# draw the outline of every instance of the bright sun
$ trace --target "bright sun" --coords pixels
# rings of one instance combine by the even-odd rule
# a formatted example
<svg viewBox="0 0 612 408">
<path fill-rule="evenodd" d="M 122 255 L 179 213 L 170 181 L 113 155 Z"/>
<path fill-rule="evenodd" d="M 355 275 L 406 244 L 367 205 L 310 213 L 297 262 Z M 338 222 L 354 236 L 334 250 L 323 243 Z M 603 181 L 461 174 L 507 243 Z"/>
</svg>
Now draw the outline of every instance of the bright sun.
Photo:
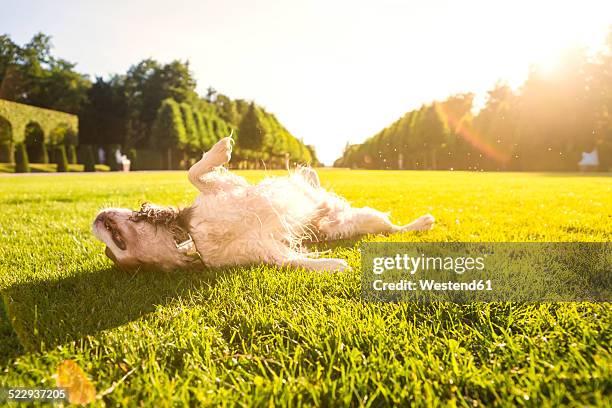
<svg viewBox="0 0 612 408">
<path fill-rule="evenodd" d="M 512 16 L 514 21 L 518 22 L 515 33 L 524 48 L 525 57 L 542 75 L 549 76 L 554 74 L 559 68 L 567 52 L 573 49 L 583 48 L 588 53 L 593 53 L 601 49 L 605 41 L 612 19 L 612 2 L 602 2 L 601 7 L 608 9 L 606 13 L 593 13 L 592 8 L 579 1 L 567 2 L 532 2 L 529 6 L 530 13 L 525 16 L 525 9 L 521 10 L 521 14 Z"/>
</svg>

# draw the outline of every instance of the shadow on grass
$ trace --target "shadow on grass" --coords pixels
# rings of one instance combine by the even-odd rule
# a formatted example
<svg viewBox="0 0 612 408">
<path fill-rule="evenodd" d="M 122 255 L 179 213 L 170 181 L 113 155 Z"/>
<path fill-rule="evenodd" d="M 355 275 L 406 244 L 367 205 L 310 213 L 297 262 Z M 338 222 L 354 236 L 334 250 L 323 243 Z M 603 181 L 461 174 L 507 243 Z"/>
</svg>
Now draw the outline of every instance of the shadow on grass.
<svg viewBox="0 0 612 408">
<path fill-rule="evenodd" d="M 5 307 L 4 318 L 0 319 L 0 337 L 3 341 L 0 347 L 0 364 L 29 351 L 40 351 L 108 329 L 114 328 L 138 319 L 154 311 L 158 305 L 165 305 L 191 290 L 212 288 L 221 271 L 214 270 L 186 271 L 170 273 L 150 271 L 146 272 L 126 272 L 111 268 L 90 272 L 83 272 L 63 279 L 31 282 L 10 287 L 2 292 Z"/>
<path fill-rule="evenodd" d="M 0 301 L 0 366 L 4 366 L 13 357 L 22 354 L 24 350 L 10 322 L 4 302 Z"/>
<path fill-rule="evenodd" d="M 72 276 L 57 280 L 43 280 L 13 285 L 2 292 L 3 302 L 0 309 L 0 366 L 5 366 L 7 362 L 25 353 L 51 349 L 56 346 L 126 324 L 154 312 L 157 306 L 168 304 L 191 290 L 207 290 L 214 286 L 218 276 L 225 271 L 217 269 L 169 272 L 156 271 L 125 272 L 112 267 L 94 271 L 81 271 Z M 309 249 L 322 251 L 356 247 L 362 238 L 355 239 L 313 243 Z"/>
</svg>

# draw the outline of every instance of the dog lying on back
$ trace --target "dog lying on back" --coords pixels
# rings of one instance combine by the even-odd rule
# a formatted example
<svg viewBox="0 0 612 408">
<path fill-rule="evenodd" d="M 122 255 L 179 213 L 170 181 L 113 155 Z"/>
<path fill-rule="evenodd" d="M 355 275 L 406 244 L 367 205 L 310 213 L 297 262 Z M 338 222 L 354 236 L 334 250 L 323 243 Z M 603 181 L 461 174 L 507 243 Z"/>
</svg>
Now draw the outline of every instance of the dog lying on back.
<svg viewBox="0 0 612 408">
<path fill-rule="evenodd" d="M 189 170 L 188 179 L 200 192 L 193 205 L 184 209 L 144 204 L 137 212 L 128 209 L 108 208 L 98 213 L 93 224 L 93 231 L 96 237 L 107 245 L 106 253 L 120 268 L 131 269 L 149 267 L 170 270 L 202 266 L 217 267 L 258 263 L 266 263 L 280 266 L 284 265 L 322 271 L 340 271 L 349 268 L 345 260 L 332 258 L 314 258 L 303 247 L 302 242 L 341 239 L 365 234 L 428 230 L 433 227 L 434 219 L 431 215 L 425 215 L 405 226 L 394 225 L 389 221 L 388 214 L 366 207 L 354 208 L 344 199 L 322 188 L 317 173 L 309 167 L 299 167 L 286 177 L 268 178 L 256 185 L 251 185 L 243 178 L 231 173 L 222 166 L 231 160 L 232 140 L 228 137 L 219 141 Z"/>
</svg>

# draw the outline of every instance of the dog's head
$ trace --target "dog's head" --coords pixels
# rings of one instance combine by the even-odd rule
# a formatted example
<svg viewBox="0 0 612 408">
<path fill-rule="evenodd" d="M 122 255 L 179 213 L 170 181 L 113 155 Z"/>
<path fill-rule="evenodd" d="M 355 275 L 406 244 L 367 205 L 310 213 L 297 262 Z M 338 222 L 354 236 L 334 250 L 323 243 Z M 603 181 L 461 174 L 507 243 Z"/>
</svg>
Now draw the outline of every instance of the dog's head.
<svg viewBox="0 0 612 408">
<path fill-rule="evenodd" d="M 191 238 L 188 231 L 188 225 L 191 212 L 190 208 L 180 210 L 173 207 L 164 207 L 143 203 L 139 211 L 133 211 L 128 209 L 110 208 L 100 211 L 93 222 L 93 232 L 96 237 L 107 245 L 106 255 L 121 268 L 132 270 L 142 268 L 149 268 L 167 270 L 182 269 L 200 265 L 199 255 Z"/>
</svg>

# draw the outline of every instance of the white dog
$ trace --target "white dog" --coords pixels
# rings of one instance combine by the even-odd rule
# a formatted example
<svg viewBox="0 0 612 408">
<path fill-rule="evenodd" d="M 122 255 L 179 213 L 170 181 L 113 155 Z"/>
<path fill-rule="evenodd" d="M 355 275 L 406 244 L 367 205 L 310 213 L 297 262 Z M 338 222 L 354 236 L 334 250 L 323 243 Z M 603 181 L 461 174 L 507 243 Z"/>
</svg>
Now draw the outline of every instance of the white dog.
<svg viewBox="0 0 612 408">
<path fill-rule="evenodd" d="M 343 270 L 349 268 L 345 260 L 332 258 L 318 259 L 303 249 L 302 242 L 348 238 L 364 234 L 430 230 L 435 220 L 431 215 L 426 215 L 405 226 L 393 225 L 386 214 L 367 207 L 354 208 L 344 199 L 321 187 L 317 173 L 311 168 L 301 167 L 286 177 L 267 178 L 257 185 L 251 185 L 243 178 L 231 173 L 222 167 L 231 158 L 232 140 L 228 137 L 219 141 L 189 170 L 188 179 L 201 193 L 191 207 L 180 209 L 144 204 L 139 211 L 112 208 L 101 211 L 94 220 L 93 229 L 95 236 L 107 245 L 106 253 L 119 267 L 131 269 L 150 266 L 170 270 L 204 265 L 212 267 L 258 263 L 262 262 L 280 266 L 285 265 L 323 271 Z"/>
</svg>

